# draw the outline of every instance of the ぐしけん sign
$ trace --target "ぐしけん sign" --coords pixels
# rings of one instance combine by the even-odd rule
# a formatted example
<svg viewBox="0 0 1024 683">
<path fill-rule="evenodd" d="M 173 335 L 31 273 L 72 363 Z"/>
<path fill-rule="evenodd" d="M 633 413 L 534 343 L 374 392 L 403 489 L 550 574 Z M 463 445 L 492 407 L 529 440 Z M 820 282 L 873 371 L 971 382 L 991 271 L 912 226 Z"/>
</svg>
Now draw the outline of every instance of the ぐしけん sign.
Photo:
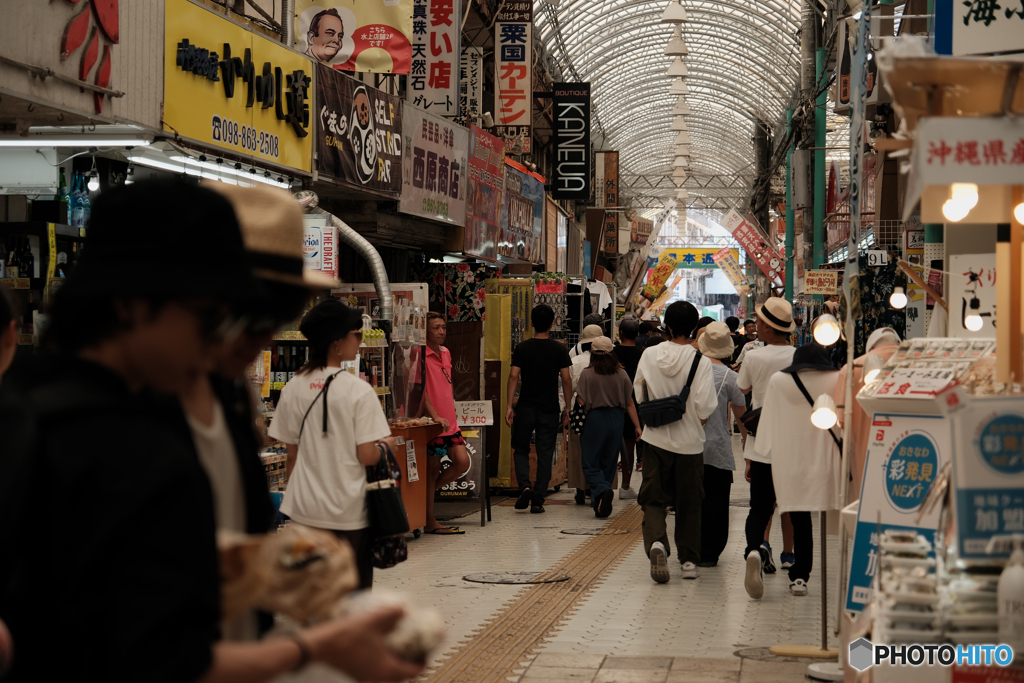
<svg viewBox="0 0 1024 683">
<path fill-rule="evenodd" d="M 359 188 L 372 191 L 398 199 L 402 188 L 402 101 L 396 97 L 367 86 L 356 80 L 320 64 L 317 68 L 316 98 L 318 167 L 319 172 Z"/>
<path fill-rule="evenodd" d="M 589 83 L 554 83 L 553 88 L 554 147 L 555 160 L 552 178 L 552 198 L 557 200 L 576 199 L 589 199 L 591 170 L 590 140 L 591 88 Z"/>
</svg>

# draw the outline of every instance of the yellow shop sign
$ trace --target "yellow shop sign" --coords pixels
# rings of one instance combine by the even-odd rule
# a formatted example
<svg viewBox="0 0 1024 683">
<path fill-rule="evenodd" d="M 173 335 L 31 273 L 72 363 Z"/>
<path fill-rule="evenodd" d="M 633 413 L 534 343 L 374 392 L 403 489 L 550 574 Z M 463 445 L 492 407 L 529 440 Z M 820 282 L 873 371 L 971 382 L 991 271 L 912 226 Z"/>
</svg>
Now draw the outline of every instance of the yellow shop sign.
<svg viewBox="0 0 1024 683">
<path fill-rule="evenodd" d="M 312 61 L 269 39 L 251 32 L 216 13 L 185 0 L 165 0 L 164 129 L 213 147 L 307 172 L 311 170 L 312 138 L 310 134 L 309 98 L 312 91 Z"/>
</svg>

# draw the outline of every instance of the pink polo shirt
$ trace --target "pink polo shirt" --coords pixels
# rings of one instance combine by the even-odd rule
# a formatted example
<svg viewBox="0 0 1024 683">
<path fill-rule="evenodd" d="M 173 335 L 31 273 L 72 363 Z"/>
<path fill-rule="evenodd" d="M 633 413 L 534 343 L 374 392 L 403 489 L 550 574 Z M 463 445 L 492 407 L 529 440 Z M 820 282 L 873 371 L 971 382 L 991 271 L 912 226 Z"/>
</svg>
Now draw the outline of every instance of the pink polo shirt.
<svg viewBox="0 0 1024 683">
<path fill-rule="evenodd" d="M 457 423 L 453 396 L 452 375 L 452 364 L 449 350 L 445 347 L 440 347 L 441 352 L 440 356 L 427 346 L 426 351 L 426 390 L 431 402 L 439 416 L 449 421 L 451 427 L 440 436 L 447 436 L 460 431 Z"/>
</svg>

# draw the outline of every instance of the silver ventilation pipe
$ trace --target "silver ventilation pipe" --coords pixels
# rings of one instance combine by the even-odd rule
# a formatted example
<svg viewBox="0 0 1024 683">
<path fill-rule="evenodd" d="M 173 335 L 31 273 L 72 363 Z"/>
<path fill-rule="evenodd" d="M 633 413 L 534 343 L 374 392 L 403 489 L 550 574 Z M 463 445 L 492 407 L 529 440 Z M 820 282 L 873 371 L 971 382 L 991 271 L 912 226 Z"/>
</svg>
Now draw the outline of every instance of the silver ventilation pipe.
<svg viewBox="0 0 1024 683">
<path fill-rule="evenodd" d="M 281 21 L 282 31 L 282 44 L 292 50 L 295 45 L 295 36 L 294 32 L 295 20 L 295 0 L 282 0 L 282 17 Z"/>
<path fill-rule="evenodd" d="M 313 192 L 308 190 L 295 194 L 296 198 L 307 214 L 325 216 L 330 224 L 337 229 L 339 240 L 353 248 L 369 265 L 371 272 L 371 278 L 379 301 L 380 311 L 380 320 L 387 322 L 389 334 L 394 315 L 394 301 L 385 267 L 381 256 L 367 240 L 336 216 L 318 207 L 318 196 Z"/>
<path fill-rule="evenodd" d="M 816 78 L 817 17 L 816 6 L 817 0 L 805 0 L 801 10 L 801 95 L 805 98 L 813 94 Z"/>
</svg>

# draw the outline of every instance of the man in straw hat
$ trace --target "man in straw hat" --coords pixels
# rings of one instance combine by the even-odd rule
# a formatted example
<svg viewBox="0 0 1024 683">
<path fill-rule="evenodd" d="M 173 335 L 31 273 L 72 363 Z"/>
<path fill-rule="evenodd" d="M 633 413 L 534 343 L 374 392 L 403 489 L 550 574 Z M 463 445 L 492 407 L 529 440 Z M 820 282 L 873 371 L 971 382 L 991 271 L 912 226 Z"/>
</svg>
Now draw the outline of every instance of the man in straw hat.
<svg viewBox="0 0 1024 683">
<path fill-rule="evenodd" d="M 787 300 L 772 297 L 755 307 L 757 337 L 765 346 L 748 352 L 739 373 L 737 385 L 744 394 L 752 393 L 752 409 L 757 410 L 765 405 L 769 380 L 775 373 L 790 364 L 795 350 L 790 343 L 790 333 L 795 329 L 791 305 Z M 756 436 L 749 435 L 744 445 L 745 477 L 750 484 L 750 507 L 745 528 L 747 546 L 745 551 L 746 567 L 745 586 L 750 597 L 759 598 L 763 595 L 762 572 L 775 573 L 769 542 L 764 540 L 765 530 L 774 512 L 775 499 L 770 452 L 761 452 L 756 447 Z"/>
<path fill-rule="evenodd" d="M 759 453 L 771 454 L 775 493 L 780 511 L 789 514 L 793 526 L 795 562 L 789 569 L 790 591 L 793 596 L 807 596 L 807 586 L 813 562 L 813 540 L 811 512 L 836 511 L 844 505 L 840 502 L 841 462 L 838 434 L 816 427 L 811 420 L 814 401 L 822 394 L 832 395 L 839 372 L 832 366 L 825 348 L 813 342 L 795 349 L 791 364 L 772 376 L 768 384 L 768 393 L 771 398 L 765 405 L 758 428 L 757 447 Z"/>
<path fill-rule="evenodd" d="M 718 404 L 717 408 L 704 427 L 705 440 L 703 452 L 704 470 L 704 497 L 701 514 L 701 567 L 714 567 L 728 542 L 730 492 L 736 467 L 732 444 L 729 409 L 730 403 L 735 417 L 738 422 L 746 410 L 744 398 L 737 385 L 738 375 L 726 365 L 734 351 L 734 343 L 728 325 L 720 322 L 712 322 L 703 328 L 697 339 L 698 350 L 711 361 Z M 745 429 L 740 422 L 742 433 L 745 437 Z"/>
<path fill-rule="evenodd" d="M 55 353 L 39 362 L 20 389 L 23 401 L 0 408 L 0 425 L 8 439 L 0 463 L 18 489 L 0 491 L 2 547 L 32 550 L 0 554 L 0 617 L 8 624 L 18 648 L 8 680 L 168 680 L 265 681 L 316 659 L 363 679 L 400 680 L 417 675 L 421 667 L 400 662 L 383 642 L 401 616 L 401 610 L 381 610 L 360 618 L 326 623 L 291 636 L 255 643 L 219 643 L 220 597 L 215 509 L 210 486 L 187 432 L 168 423 L 165 412 L 148 398 L 150 392 L 181 393 L 207 371 L 210 354 L 241 322 L 232 315 L 255 287 L 232 205 L 215 192 L 176 178 L 141 182 L 108 190 L 96 199 L 89 225 L 90 247 L 56 296 L 46 342 Z M 74 634 L 60 641 L 61 656 L 54 656 L 54 634 Z M 68 557 L 76 560 L 74 571 L 68 571 Z"/>
<path fill-rule="evenodd" d="M 658 583 L 667 583 L 670 578 L 667 562 L 671 546 L 669 542 L 666 523 L 667 506 L 676 506 L 675 541 L 683 579 L 697 579 L 701 548 L 701 505 L 703 497 L 703 447 L 705 439 L 703 425 L 719 405 L 714 390 L 712 365 L 692 347 L 689 337 L 699 317 L 695 307 L 688 302 L 678 301 L 667 307 L 664 321 L 672 340 L 645 351 L 641 356 L 634 383 L 634 392 L 640 402 L 679 395 L 692 375 L 686 410 L 681 419 L 658 427 L 647 424 L 641 434 L 645 449 L 643 479 L 637 502 L 644 509 L 642 526 L 645 550 L 651 562 L 650 577 Z"/>
</svg>

